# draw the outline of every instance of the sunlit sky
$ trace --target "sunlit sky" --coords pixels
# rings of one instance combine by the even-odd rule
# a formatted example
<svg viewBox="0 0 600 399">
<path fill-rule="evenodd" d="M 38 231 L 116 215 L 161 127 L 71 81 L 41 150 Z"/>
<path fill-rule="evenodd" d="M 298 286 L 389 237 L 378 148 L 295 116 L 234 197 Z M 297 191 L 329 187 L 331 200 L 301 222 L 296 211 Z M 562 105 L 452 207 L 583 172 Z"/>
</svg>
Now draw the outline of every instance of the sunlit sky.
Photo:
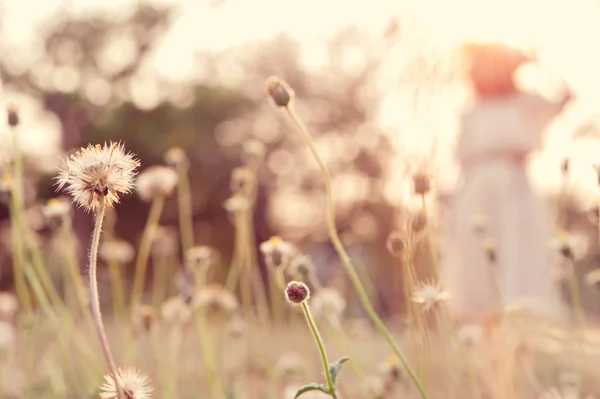
<svg viewBox="0 0 600 399">
<path fill-rule="evenodd" d="M 560 159 L 567 155 L 573 156 L 572 168 L 576 185 L 588 192 L 595 192 L 597 182 L 591 164 L 600 163 L 600 142 L 595 140 L 581 141 L 574 145 L 569 144 L 574 129 L 597 112 L 600 101 L 600 56 L 595 54 L 600 46 L 600 0 L 398 0 L 340 1 L 306 0 L 302 1 L 280 0 L 226 0 L 220 5 L 211 7 L 212 0 L 154 0 L 158 4 L 178 4 L 181 8 L 176 21 L 155 54 L 156 71 L 174 80 L 192 77 L 196 51 L 217 51 L 259 40 L 267 40 L 282 32 L 293 36 L 303 43 L 306 67 L 318 68 L 321 56 L 319 42 L 346 25 L 357 25 L 374 35 L 382 31 L 393 16 L 398 16 L 402 26 L 403 40 L 414 40 L 434 48 L 439 52 L 450 51 L 465 40 L 482 39 L 502 40 L 526 49 L 534 49 L 546 75 L 535 74 L 526 79 L 525 83 L 543 92 L 551 93 L 561 88 L 559 77 L 563 79 L 578 97 L 547 132 L 544 152 L 531 164 L 534 181 L 541 189 L 552 189 L 558 185 Z M 124 13 L 135 5 L 135 0 L 65 0 L 21 0 L 4 2 L 5 28 L 11 46 L 25 46 L 36 40 L 37 26 L 43 25 L 46 18 L 63 7 L 73 13 L 81 13 L 108 10 Z M 380 118 L 381 125 L 391 132 L 407 131 L 414 120 L 397 111 L 407 101 L 392 88 L 384 101 Z M 439 121 L 434 131 L 444 129 L 450 118 L 455 117 L 460 100 L 451 93 L 437 97 L 430 114 L 425 116 L 431 128 L 431 121 Z M 397 144 L 419 151 L 428 146 L 419 134 L 396 134 Z M 401 66 L 404 55 L 398 50 L 393 56 L 386 70 L 394 71 L 394 62 Z"/>
</svg>

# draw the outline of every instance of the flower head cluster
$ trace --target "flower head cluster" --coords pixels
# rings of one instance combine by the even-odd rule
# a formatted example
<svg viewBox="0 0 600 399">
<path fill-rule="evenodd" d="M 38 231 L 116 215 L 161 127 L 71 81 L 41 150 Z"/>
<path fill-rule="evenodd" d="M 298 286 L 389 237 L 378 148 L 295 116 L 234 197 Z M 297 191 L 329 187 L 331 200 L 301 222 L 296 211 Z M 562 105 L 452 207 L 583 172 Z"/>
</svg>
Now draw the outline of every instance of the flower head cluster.
<svg viewBox="0 0 600 399">
<path fill-rule="evenodd" d="M 174 169 L 160 165 L 154 165 L 144 170 L 139 176 L 136 182 L 136 190 L 141 199 L 148 202 L 157 196 L 168 196 L 172 193 L 178 182 L 178 174 Z"/>
<path fill-rule="evenodd" d="M 139 370 L 131 368 L 121 368 L 116 372 L 116 377 L 127 399 L 150 399 L 153 391 L 149 378 L 141 373 Z M 117 387 L 115 382 L 115 378 L 111 375 L 105 375 L 105 382 L 101 387 L 101 392 L 99 396 L 102 399 L 118 399 L 118 394 Z"/>
<path fill-rule="evenodd" d="M 413 296 L 412 301 L 422 305 L 426 311 L 433 308 L 438 304 L 448 299 L 450 295 L 437 284 L 431 283 L 426 283 L 420 286 Z"/>
<path fill-rule="evenodd" d="M 285 241 L 279 236 L 273 236 L 268 240 L 260 244 L 260 250 L 263 254 L 268 264 L 274 267 L 278 267 L 282 265 L 287 265 L 291 256 L 293 252 L 293 246 L 289 242 Z"/>
<path fill-rule="evenodd" d="M 65 188 L 73 197 L 74 203 L 88 211 L 96 211 L 99 207 L 102 198 L 107 206 L 112 206 L 113 202 L 119 203 L 119 193 L 129 193 L 133 186 L 133 180 L 136 174 L 136 169 L 141 165 L 133 154 L 125 152 L 124 146 L 119 143 L 111 142 L 103 146 L 97 145 L 89 145 L 67 158 L 60 170 L 57 180 L 58 189 Z"/>
</svg>

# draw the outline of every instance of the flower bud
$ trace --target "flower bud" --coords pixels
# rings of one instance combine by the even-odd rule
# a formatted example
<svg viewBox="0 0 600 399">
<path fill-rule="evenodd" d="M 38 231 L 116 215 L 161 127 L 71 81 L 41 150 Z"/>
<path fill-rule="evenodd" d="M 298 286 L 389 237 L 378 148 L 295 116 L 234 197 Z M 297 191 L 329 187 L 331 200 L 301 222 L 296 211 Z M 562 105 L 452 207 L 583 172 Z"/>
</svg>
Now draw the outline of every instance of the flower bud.
<svg viewBox="0 0 600 399">
<path fill-rule="evenodd" d="M 291 90 L 287 83 L 282 79 L 278 77 L 270 77 L 267 82 L 267 92 L 270 97 L 275 105 L 279 107 L 287 107 L 290 102 L 292 97 Z"/>
<path fill-rule="evenodd" d="M 417 173 L 417 174 L 413 176 L 413 189 L 416 195 L 426 195 L 430 190 L 430 180 L 428 176 L 422 173 Z"/>
<path fill-rule="evenodd" d="M 8 125 L 12 127 L 18 126 L 19 122 L 19 117 L 17 109 L 13 107 L 9 107 L 7 111 L 7 117 Z"/>
<path fill-rule="evenodd" d="M 310 295 L 310 291 L 307 285 L 303 282 L 291 281 L 287 286 L 285 292 L 286 299 L 291 303 L 298 304 L 302 303 L 308 299 Z"/>
<path fill-rule="evenodd" d="M 386 246 L 390 254 L 395 257 L 400 258 L 402 257 L 406 248 L 406 243 L 401 233 L 394 231 L 389 234 L 389 235 L 386 241 Z"/>
</svg>

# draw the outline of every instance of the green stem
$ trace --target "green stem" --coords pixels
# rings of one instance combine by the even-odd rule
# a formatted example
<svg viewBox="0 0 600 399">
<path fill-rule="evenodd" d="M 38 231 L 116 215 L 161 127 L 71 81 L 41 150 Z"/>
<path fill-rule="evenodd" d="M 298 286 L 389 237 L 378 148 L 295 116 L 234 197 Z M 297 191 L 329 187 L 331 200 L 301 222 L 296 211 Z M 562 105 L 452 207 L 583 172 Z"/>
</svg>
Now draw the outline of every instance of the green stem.
<svg viewBox="0 0 600 399">
<path fill-rule="evenodd" d="M 575 314 L 581 329 L 582 329 L 584 332 L 587 326 L 584 313 L 580 294 L 578 281 L 576 272 L 573 261 L 569 262 L 570 270 L 570 274 L 569 283 L 571 299 Z"/>
<path fill-rule="evenodd" d="M 110 373 L 116 385 L 119 399 L 125 399 L 122 392 L 119 379 L 117 376 L 117 368 L 109 345 L 104 326 L 100 307 L 100 303 L 97 280 L 97 256 L 106 205 L 104 196 L 102 195 L 99 200 L 100 205 L 95 220 L 95 225 L 92 237 L 92 241 L 89 254 L 89 275 L 90 297 L 91 310 L 102 351 Z"/>
<path fill-rule="evenodd" d="M 289 107 L 284 107 L 287 114 L 291 119 L 299 132 L 302 136 L 319 166 L 325 181 L 327 193 L 327 220 L 329 235 L 333 244 L 348 275 L 360 299 L 362 304 L 369 316 L 392 349 L 413 382 L 419 391 L 422 398 L 427 398 L 427 394 L 421 382 L 412 369 L 406 360 L 405 356 L 397 345 L 383 322 L 376 312 L 368 297 L 355 269 L 338 235 L 335 220 L 335 212 L 331 182 L 331 177 L 329 171 L 320 156 L 309 132 L 295 112 Z"/>
<path fill-rule="evenodd" d="M 177 188 L 180 232 L 183 251 L 184 264 L 188 263 L 185 260 L 187 256 L 188 250 L 194 246 L 194 235 L 192 213 L 192 206 L 190 185 L 188 175 L 188 166 L 183 164 L 177 167 L 177 170 L 179 177 Z"/>
<path fill-rule="evenodd" d="M 33 308 L 33 304 L 27 283 L 25 269 L 25 253 L 24 244 L 21 236 L 18 231 L 17 217 L 11 218 L 12 227 L 15 262 L 13 262 L 13 270 L 15 282 L 15 289 L 18 297 L 25 311 L 29 311 Z M 18 133 L 16 127 L 12 127 L 13 148 L 14 158 L 14 170 L 12 178 L 11 201 L 11 206 L 15 216 L 23 215 L 23 168 Z"/>
<path fill-rule="evenodd" d="M 305 300 L 301 304 L 305 317 L 313 335 L 318 347 L 322 360 L 328 387 L 329 392 L 333 399 L 337 399 L 337 395 L 336 393 L 335 386 L 332 379 L 326 352 L 322 339 L 314 321 L 313 317 L 309 308 Z"/>
<path fill-rule="evenodd" d="M 148 261 L 155 232 L 159 222 L 164 206 L 164 196 L 157 196 L 153 199 L 145 228 L 143 232 L 138 254 L 136 261 L 134 277 L 132 288 L 130 301 L 131 311 L 134 311 L 136 306 L 139 304 L 143 296 Z"/>
</svg>

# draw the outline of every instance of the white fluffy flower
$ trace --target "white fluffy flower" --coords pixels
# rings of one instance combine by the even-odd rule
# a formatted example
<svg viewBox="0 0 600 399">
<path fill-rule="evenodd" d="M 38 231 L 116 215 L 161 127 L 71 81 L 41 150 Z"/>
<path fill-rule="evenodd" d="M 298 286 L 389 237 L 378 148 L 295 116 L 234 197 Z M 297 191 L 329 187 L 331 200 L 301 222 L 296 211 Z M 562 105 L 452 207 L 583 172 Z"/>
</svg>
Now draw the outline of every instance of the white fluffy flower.
<svg viewBox="0 0 600 399">
<path fill-rule="evenodd" d="M 155 165 L 148 168 L 141 172 L 136 182 L 136 189 L 141 199 L 145 201 L 149 201 L 156 196 L 167 196 L 171 194 L 176 186 L 178 181 L 178 174 L 174 169 L 160 165 Z"/>
<path fill-rule="evenodd" d="M 133 186 L 133 180 L 136 174 L 136 170 L 140 164 L 132 153 L 126 153 L 122 144 L 111 142 L 103 146 L 97 145 L 90 145 L 86 148 L 82 148 L 77 152 L 66 159 L 59 172 L 57 179 L 58 190 L 64 187 L 72 195 L 75 203 L 89 211 L 96 211 L 100 205 L 100 200 L 103 196 L 106 205 L 110 206 L 114 203 L 119 203 L 119 193 L 129 193 Z"/>
<path fill-rule="evenodd" d="M 131 399 L 150 399 L 153 391 L 149 378 L 141 373 L 139 370 L 132 368 L 121 368 L 116 373 L 119 384 L 123 390 L 126 398 Z M 118 394 L 116 384 L 112 375 L 105 375 L 105 383 L 101 386 L 100 399 L 118 399 Z"/>
</svg>

